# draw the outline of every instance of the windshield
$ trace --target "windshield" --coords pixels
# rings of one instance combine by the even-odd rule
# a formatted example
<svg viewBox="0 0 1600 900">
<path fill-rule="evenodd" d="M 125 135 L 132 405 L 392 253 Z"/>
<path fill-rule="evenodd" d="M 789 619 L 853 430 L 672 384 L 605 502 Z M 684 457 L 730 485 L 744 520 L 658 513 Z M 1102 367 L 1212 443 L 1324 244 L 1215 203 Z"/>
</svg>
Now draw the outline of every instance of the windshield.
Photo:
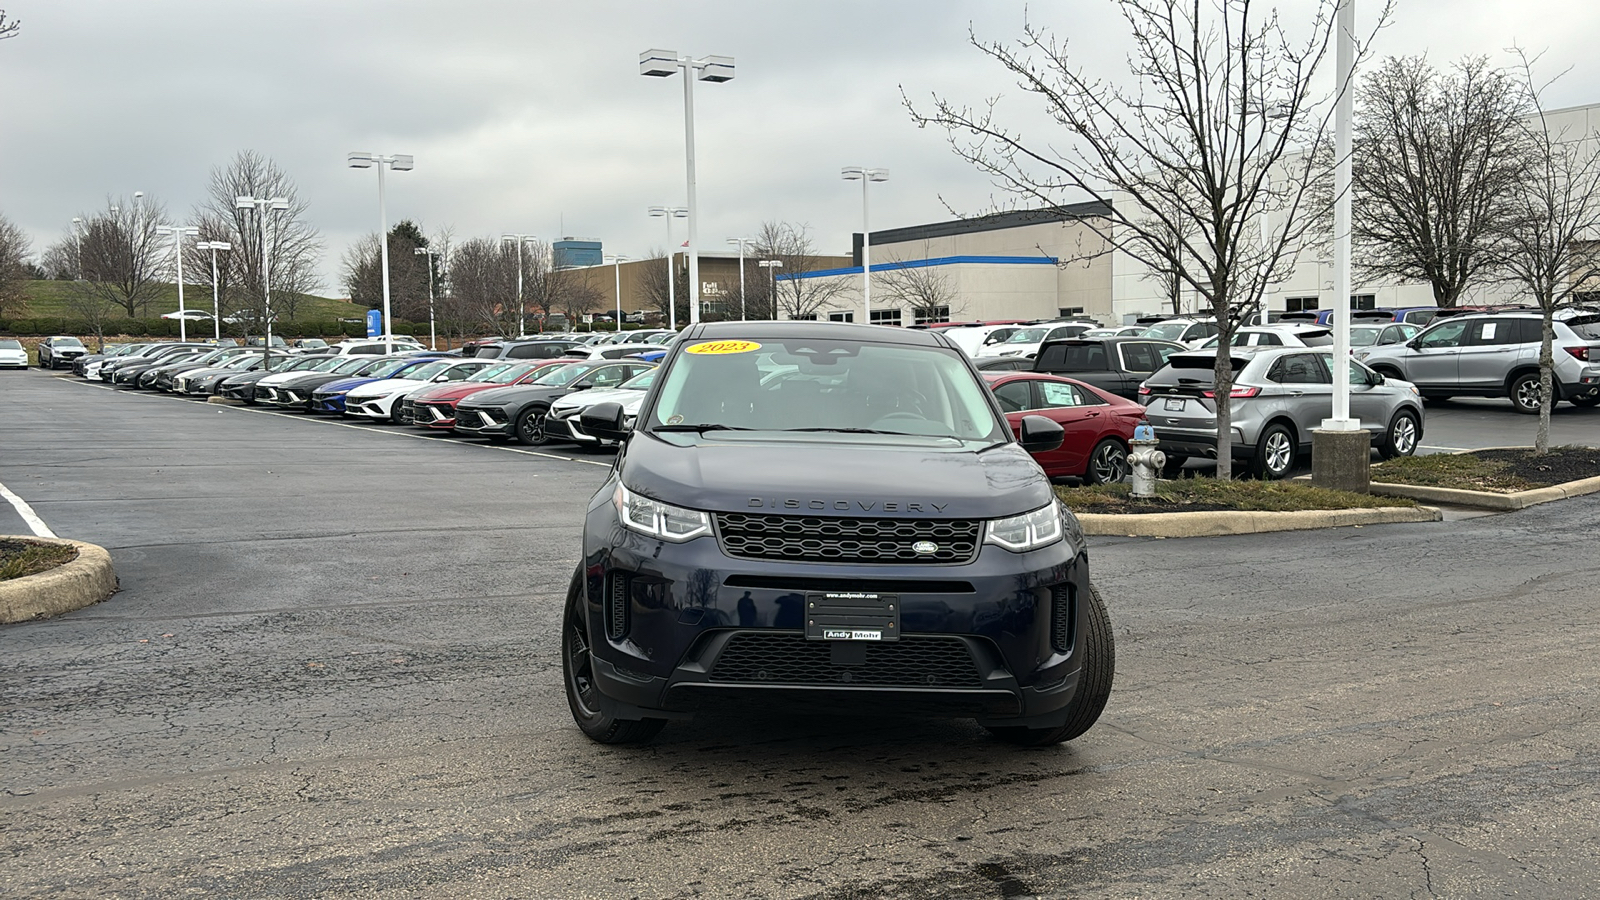
<svg viewBox="0 0 1600 900">
<path fill-rule="evenodd" d="M 1177 340 L 1181 338 L 1188 326 L 1184 323 L 1163 323 L 1150 326 L 1142 332 L 1141 337 L 1168 340 Z"/>
<path fill-rule="evenodd" d="M 247 370 L 260 363 L 261 359 L 260 355 L 254 354 L 249 354 L 230 359 L 220 365 L 222 367 L 232 369 L 243 369 Z"/>
<path fill-rule="evenodd" d="M 1588 341 L 1600 339 L 1600 316 L 1582 316 L 1569 319 L 1565 323 L 1582 339 Z M 1591 352 L 1590 359 L 1594 358 Z"/>
<path fill-rule="evenodd" d="M 1046 329 L 1040 328 L 1024 328 L 1017 331 L 1006 338 L 1005 343 L 1037 343 L 1042 341 L 1046 333 Z"/>
<path fill-rule="evenodd" d="M 65 347 L 84 347 L 81 341 L 73 337 L 56 337 L 51 340 L 53 344 Z"/>
<path fill-rule="evenodd" d="M 412 361 L 403 359 L 391 359 L 389 360 L 368 361 L 369 365 L 356 371 L 357 373 L 366 377 L 379 378 L 384 378 L 411 364 Z"/>
<path fill-rule="evenodd" d="M 597 364 L 580 363 L 552 367 L 552 371 L 547 374 L 541 375 L 533 379 L 531 383 L 554 386 L 563 386 L 570 383 L 592 369 Z"/>
<path fill-rule="evenodd" d="M 511 364 L 502 364 L 484 367 L 463 380 L 469 382 L 506 383 L 510 379 L 502 377 L 522 367 Z"/>
<path fill-rule="evenodd" d="M 1352 327 L 1350 333 L 1350 346 L 1355 347 L 1362 347 L 1374 345 L 1383 327 L 1372 327 L 1366 328 Z"/>
<path fill-rule="evenodd" d="M 441 361 L 417 367 L 404 373 L 405 378 L 422 381 L 428 380 L 442 373 L 456 363 L 452 361 Z"/>
<path fill-rule="evenodd" d="M 1009 439 L 1009 432 L 993 412 L 986 387 L 975 378 L 958 350 L 796 337 L 749 342 L 710 342 L 689 347 L 676 356 L 664 378 L 649 430 L 707 428 L 820 431 L 859 431 L 932 436 L 997 442 Z M 695 353 L 693 349 L 718 343 L 740 347 L 731 352 Z"/>
<path fill-rule="evenodd" d="M 17 350 L 23 349 L 22 344 L 16 340 L 0 340 L 0 349 Z"/>
<path fill-rule="evenodd" d="M 652 368 L 622 383 L 617 389 L 640 390 L 646 390 L 652 385 L 659 370 L 658 368 Z"/>
</svg>

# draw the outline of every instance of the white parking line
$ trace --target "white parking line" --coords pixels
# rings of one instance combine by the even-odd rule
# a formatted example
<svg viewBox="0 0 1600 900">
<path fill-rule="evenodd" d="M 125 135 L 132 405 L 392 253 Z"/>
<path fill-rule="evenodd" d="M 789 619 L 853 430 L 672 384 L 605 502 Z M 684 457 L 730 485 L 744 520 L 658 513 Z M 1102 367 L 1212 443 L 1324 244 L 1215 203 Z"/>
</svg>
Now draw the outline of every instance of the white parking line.
<svg viewBox="0 0 1600 900">
<path fill-rule="evenodd" d="M 304 416 L 273 410 L 257 409 L 246 406 L 216 405 L 217 409 L 226 409 L 281 417 L 304 422 L 350 428 L 368 433 L 400 436 L 437 443 L 446 442 L 455 445 L 515 453 L 610 468 L 612 462 L 583 459 L 489 443 L 485 444 L 470 443 L 402 431 L 392 431 L 379 428 Z M 82 381 L 72 381 L 85 386 L 154 399 L 162 399 L 164 395 L 119 391 L 115 388 Z"/>
<path fill-rule="evenodd" d="M 0 482 L 0 496 L 9 502 L 31 530 L 35 536 L 46 538 L 56 538 L 57 536 L 35 513 L 29 504 Z"/>
</svg>

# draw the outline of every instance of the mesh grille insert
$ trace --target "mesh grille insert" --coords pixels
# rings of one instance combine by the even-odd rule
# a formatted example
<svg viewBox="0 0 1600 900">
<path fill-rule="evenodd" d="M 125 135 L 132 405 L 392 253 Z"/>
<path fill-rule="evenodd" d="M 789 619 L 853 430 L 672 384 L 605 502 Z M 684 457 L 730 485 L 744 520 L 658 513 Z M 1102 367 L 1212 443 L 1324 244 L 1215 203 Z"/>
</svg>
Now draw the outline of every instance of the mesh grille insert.
<svg viewBox="0 0 1600 900">
<path fill-rule="evenodd" d="M 733 636 L 718 656 L 709 675 L 710 681 L 725 683 L 816 685 L 851 685 L 889 687 L 981 688 L 983 682 L 965 642 L 953 637 L 922 636 L 908 637 L 896 642 L 864 645 L 864 662 L 858 665 L 833 663 L 833 642 L 811 641 L 796 633 L 741 633 Z"/>
<path fill-rule="evenodd" d="M 981 524 L 975 520 L 940 520 L 787 516 L 726 513 L 717 515 L 718 531 L 724 552 L 731 556 L 756 559 L 791 559 L 878 564 L 943 564 L 968 562 L 977 554 Z M 936 548 L 931 552 L 920 552 L 914 547 L 921 543 L 931 543 Z"/>
<path fill-rule="evenodd" d="M 1052 595 L 1051 614 L 1051 642 L 1054 649 L 1063 652 L 1071 646 L 1073 635 L 1075 604 L 1075 585 L 1069 582 L 1056 585 L 1051 588 Z"/>
</svg>

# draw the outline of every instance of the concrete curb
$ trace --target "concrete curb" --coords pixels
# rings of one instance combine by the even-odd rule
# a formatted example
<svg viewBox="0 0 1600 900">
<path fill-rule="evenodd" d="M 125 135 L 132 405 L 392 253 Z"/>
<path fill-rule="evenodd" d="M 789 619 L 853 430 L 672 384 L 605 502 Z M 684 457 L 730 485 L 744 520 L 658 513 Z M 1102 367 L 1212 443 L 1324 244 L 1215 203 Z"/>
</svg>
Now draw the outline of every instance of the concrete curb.
<svg viewBox="0 0 1600 900">
<path fill-rule="evenodd" d="M 1509 493 L 1486 492 L 1436 487 L 1374 482 L 1370 485 L 1371 493 L 1453 505 L 1503 511 L 1516 510 L 1539 504 L 1600 492 L 1600 476 L 1553 486 Z"/>
<path fill-rule="evenodd" d="M 1131 514 L 1079 514 L 1078 519 L 1087 535 L 1176 538 L 1233 535 L 1365 525 L 1442 521 L 1442 512 L 1432 507 L 1385 507 L 1368 509 L 1293 511 L 1238 511 Z"/>
<path fill-rule="evenodd" d="M 8 624 L 63 614 L 102 601 L 115 592 L 118 583 L 110 555 L 104 548 L 84 542 L 19 535 L 6 537 L 17 540 L 72 546 L 78 550 L 77 558 L 61 566 L 41 573 L 0 582 L 0 624 Z"/>
</svg>

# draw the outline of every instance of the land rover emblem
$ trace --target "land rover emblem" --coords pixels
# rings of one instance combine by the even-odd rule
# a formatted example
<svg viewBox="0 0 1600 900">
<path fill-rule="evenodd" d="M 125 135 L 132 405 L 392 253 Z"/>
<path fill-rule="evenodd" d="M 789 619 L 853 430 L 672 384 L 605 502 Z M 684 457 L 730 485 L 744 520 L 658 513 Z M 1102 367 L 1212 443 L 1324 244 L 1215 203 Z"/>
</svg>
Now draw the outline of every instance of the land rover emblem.
<svg viewBox="0 0 1600 900">
<path fill-rule="evenodd" d="M 933 554 L 937 552 L 939 548 L 934 542 L 924 540 L 913 543 L 912 548 L 916 553 L 924 555 Z"/>
</svg>

